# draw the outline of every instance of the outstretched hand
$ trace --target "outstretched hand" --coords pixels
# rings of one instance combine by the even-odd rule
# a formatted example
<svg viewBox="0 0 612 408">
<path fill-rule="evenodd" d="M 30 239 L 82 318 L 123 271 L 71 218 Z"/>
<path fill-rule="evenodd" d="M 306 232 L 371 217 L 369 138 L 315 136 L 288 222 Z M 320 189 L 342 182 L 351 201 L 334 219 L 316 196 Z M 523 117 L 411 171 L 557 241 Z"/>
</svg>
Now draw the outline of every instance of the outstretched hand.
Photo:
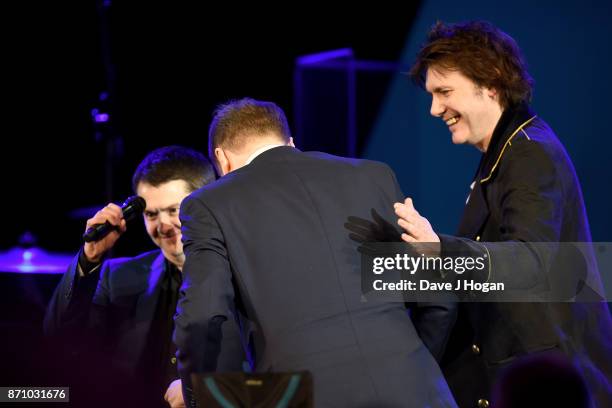
<svg viewBox="0 0 612 408">
<path fill-rule="evenodd" d="M 404 203 L 394 203 L 395 212 L 398 217 L 398 224 L 405 232 L 401 234 L 401 239 L 406 242 L 411 244 L 422 243 L 439 243 L 440 239 L 433 229 L 429 221 L 424 217 L 415 209 L 411 198 L 406 198 Z M 418 251 L 430 256 L 439 256 L 440 252 L 440 244 L 436 245 L 426 245 Z"/>
<path fill-rule="evenodd" d="M 371 211 L 372 219 L 366 219 L 354 216 L 349 216 L 345 224 L 345 228 L 350 231 L 349 238 L 354 241 L 359 243 L 374 242 L 400 242 L 401 240 L 400 234 L 395 226 L 387 221 L 373 209 Z"/>
</svg>

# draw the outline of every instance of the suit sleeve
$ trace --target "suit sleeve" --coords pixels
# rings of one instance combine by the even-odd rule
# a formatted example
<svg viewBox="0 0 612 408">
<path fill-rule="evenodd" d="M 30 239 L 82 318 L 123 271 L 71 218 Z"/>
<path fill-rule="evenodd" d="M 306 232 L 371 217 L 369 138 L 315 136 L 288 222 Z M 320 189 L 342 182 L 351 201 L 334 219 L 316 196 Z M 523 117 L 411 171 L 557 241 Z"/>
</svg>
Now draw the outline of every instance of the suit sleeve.
<svg viewBox="0 0 612 408">
<path fill-rule="evenodd" d="M 232 277 L 224 237 L 216 220 L 206 206 L 196 198 L 188 197 L 182 203 L 180 213 L 184 249 L 186 260 L 183 269 L 184 280 L 181 288 L 175 321 L 174 340 L 177 346 L 178 366 L 184 389 L 186 402 L 191 401 L 191 383 L 190 374 L 195 373 L 216 371 L 219 357 L 222 351 L 224 337 L 232 324 L 223 324 L 228 320 L 233 320 L 234 291 L 232 284 Z"/>
<path fill-rule="evenodd" d="M 79 277 L 78 272 L 78 267 L 79 253 L 75 257 L 62 277 L 53 295 L 45 313 L 44 324 L 44 333 L 48 336 L 74 336 L 80 334 L 88 327 L 88 320 L 90 308 L 99 278 L 100 274 L 100 268 L 88 275 L 83 277 Z M 79 339 L 74 339 L 75 343 Z"/>
<path fill-rule="evenodd" d="M 92 299 L 89 311 L 88 327 L 95 341 L 96 347 L 111 347 L 113 336 L 111 332 L 110 316 L 111 302 L 110 290 L 111 260 L 103 263 L 100 269 L 98 283 Z"/>
<path fill-rule="evenodd" d="M 445 350 L 446 344 L 456 320 L 457 314 L 457 304 L 454 302 L 416 302 L 412 305 L 411 317 L 418 334 L 425 345 L 439 363 Z M 404 202 L 404 195 L 393 171 L 387 167 L 394 190 L 393 195 L 396 202 Z"/>
</svg>

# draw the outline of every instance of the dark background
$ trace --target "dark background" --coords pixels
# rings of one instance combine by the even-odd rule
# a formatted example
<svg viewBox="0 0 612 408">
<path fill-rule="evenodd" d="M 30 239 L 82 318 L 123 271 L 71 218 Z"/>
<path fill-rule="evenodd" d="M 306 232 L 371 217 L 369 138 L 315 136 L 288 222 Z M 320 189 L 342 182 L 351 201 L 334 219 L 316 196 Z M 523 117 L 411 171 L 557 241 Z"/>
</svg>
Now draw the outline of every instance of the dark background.
<svg viewBox="0 0 612 408">
<path fill-rule="evenodd" d="M 108 202 L 105 163 L 107 130 L 92 123 L 90 112 L 93 107 L 105 107 L 98 100 L 99 93 L 112 87 L 105 65 L 105 54 L 112 63 L 115 78 L 111 133 L 121 140 L 113 148 L 119 158 L 112 164 L 112 201 L 119 202 L 131 193 L 130 181 L 133 170 L 149 150 L 168 144 L 180 144 L 206 151 L 208 126 L 214 107 L 225 100 L 246 96 L 274 101 L 284 108 L 292 122 L 292 78 L 295 58 L 300 55 L 350 46 L 359 58 L 397 61 L 417 3 L 403 5 L 401 13 L 367 6 L 334 9 L 307 6 L 302 4 L 280 7 L 230 5 L 220 8 L 172 3 L 116 2 L 109 8 L 107 29 L 102 29 L 95 1 L 90 0 L 68 4 L 42 2 L 21 7 L 12 18 L 20 21 L 9 42 L 11 51 L 7 60 L 15 71 L 9 82 L 10 111 L 3 125 L 3 132 L 10 145 L 5 145 L 2 172 L 8 182 L 2 208 L 9 219 L 0 238 L 0 249 L 14 247 L 24 231 L 31 231 L 45 250 L 76 252 L 86 217 L 78 218 L 70 215 L 76 208 L 103 206 Z M 135 251 L 148 244 L 143 229 L 134 228 L 138 233 L 129 240 L 145 241 Z M 103 38 L 108 38 L 108 53 L 101 45 Z M 96 131 L 102 131 L 102 140 L 96 141 Z"/>
<path fill-rule="evenodd" d="M 611 5 L 603 0 L 563 3 L 522 1 L 499 5 L 482 0 L 463 2 L 460 7 L 446 1 L 427 1 L 357 5 L 294 4 L 290 6 L 244 5 L 202 5 L 162 2 L 115 2 L 109 9 L 103 25 L 98 1 L 89 0 L 69 3 L 23 2 L 7 6 L 0 16 L 3 32 L 3 91 L 1 173 L 5 180 L 0 209 L 5 218 L 0 239 L 0 251 L 17 245 L 23 232 L 31 231 L 43 249 L 71 253 L 77 250 L 86 217 L 109 201 L 121 202 L 131 193 L 130 180 L 133 170 L 148 151 L 162 145 L 181 144 L 206 151 L 208 125 L 215 105 L 242 96 L 275 101 L 285 110 L 295 131 L 293 77 L 296 58 L 301 55 L 347 47 L 352 48 L 357 59 L 398 62 L 398 71 L 389 83 L 381 80 L 378 94 L 358 88 L 361 126 L 360 156 L 388 162 L 396 172 L 405 194 L 414 198 L 417 207 L 440 232 L 451 233 L 455 230 L 479 155 L 474 148 L 453 146 L 444 124 L 429 117 L 429 97 L 400 74 L 408 69 L 430 25 L 438 19 L 454 22 L 470 19 L 487 19 L 512 35 L 521 46 L 536 82 L 533 107 L 553 127 L 568 150 L 582 184 L 594 239 L 609 242 L 612 220 L 609 215 L 612 141 L 607 123 L 612 82 L 607 72 L 612 63 Z M 142 228 L 135 226 L 118 246 L 118 254 L 132 254 L 151 246 Z M 90 113 L 93 108 L 112 108 L 110 126 L 94 126 Z M 110 90 L 111 101 L 99 102 L 99 94 Z M 114 158 L 108 175 L 107 158 L 109 148 Z M 332 100 L 334 90 L 323 88 L 322 94 Z M 334 108 L 316 126 L 324 128 Z"/>
</svg>

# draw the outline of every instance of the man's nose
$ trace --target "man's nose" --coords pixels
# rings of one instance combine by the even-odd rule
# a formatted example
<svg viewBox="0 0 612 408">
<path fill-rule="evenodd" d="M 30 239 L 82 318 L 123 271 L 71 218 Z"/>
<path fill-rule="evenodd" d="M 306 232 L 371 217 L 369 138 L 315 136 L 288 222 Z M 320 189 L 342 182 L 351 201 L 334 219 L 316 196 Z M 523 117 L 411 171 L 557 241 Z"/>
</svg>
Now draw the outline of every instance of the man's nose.
<svg viewBox="0 0 612 408">
<path fill-rule="evenodd" d="M 165 212 L 161 212 L 159 218 L 159 227 L 165 229 L 171 228 L 174 225 L 173 220 L 171 216 Z"/>
<path fill-rule="evenodd" d="M 157 228 L 158 233 L 164 235 L 171 235 L 174 229 L 174 228 L 173 224 L 169 222 L 165 222 L 160 219 Z"/>
<path fill-rule="evenodd" d="M 439 99 L 434 96 L 433 95 L 432 99 L 430 111 L 430 114 L 435 117 L 442 117 L 446 109 L 444 105 L 440 103 Z"/>
</svg>

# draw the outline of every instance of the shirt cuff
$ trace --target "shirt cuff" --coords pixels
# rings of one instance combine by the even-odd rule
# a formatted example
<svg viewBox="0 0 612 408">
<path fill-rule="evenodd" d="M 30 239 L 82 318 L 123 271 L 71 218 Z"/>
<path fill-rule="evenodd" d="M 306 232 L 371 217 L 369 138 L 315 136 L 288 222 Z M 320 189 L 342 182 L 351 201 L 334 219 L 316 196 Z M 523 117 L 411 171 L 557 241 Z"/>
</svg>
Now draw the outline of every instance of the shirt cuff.
<svg viewBox="0 0 612 408">
<path fill-rule="evenodd" d="M 78 273 L 80 277 L 83 277 L 90 274 L 96 270 L 101 266 L 102 262 L 90 262 L 84 253 L 84 249 L 82 246 L 79 252 L 78 267 Z"/>
</svg>

